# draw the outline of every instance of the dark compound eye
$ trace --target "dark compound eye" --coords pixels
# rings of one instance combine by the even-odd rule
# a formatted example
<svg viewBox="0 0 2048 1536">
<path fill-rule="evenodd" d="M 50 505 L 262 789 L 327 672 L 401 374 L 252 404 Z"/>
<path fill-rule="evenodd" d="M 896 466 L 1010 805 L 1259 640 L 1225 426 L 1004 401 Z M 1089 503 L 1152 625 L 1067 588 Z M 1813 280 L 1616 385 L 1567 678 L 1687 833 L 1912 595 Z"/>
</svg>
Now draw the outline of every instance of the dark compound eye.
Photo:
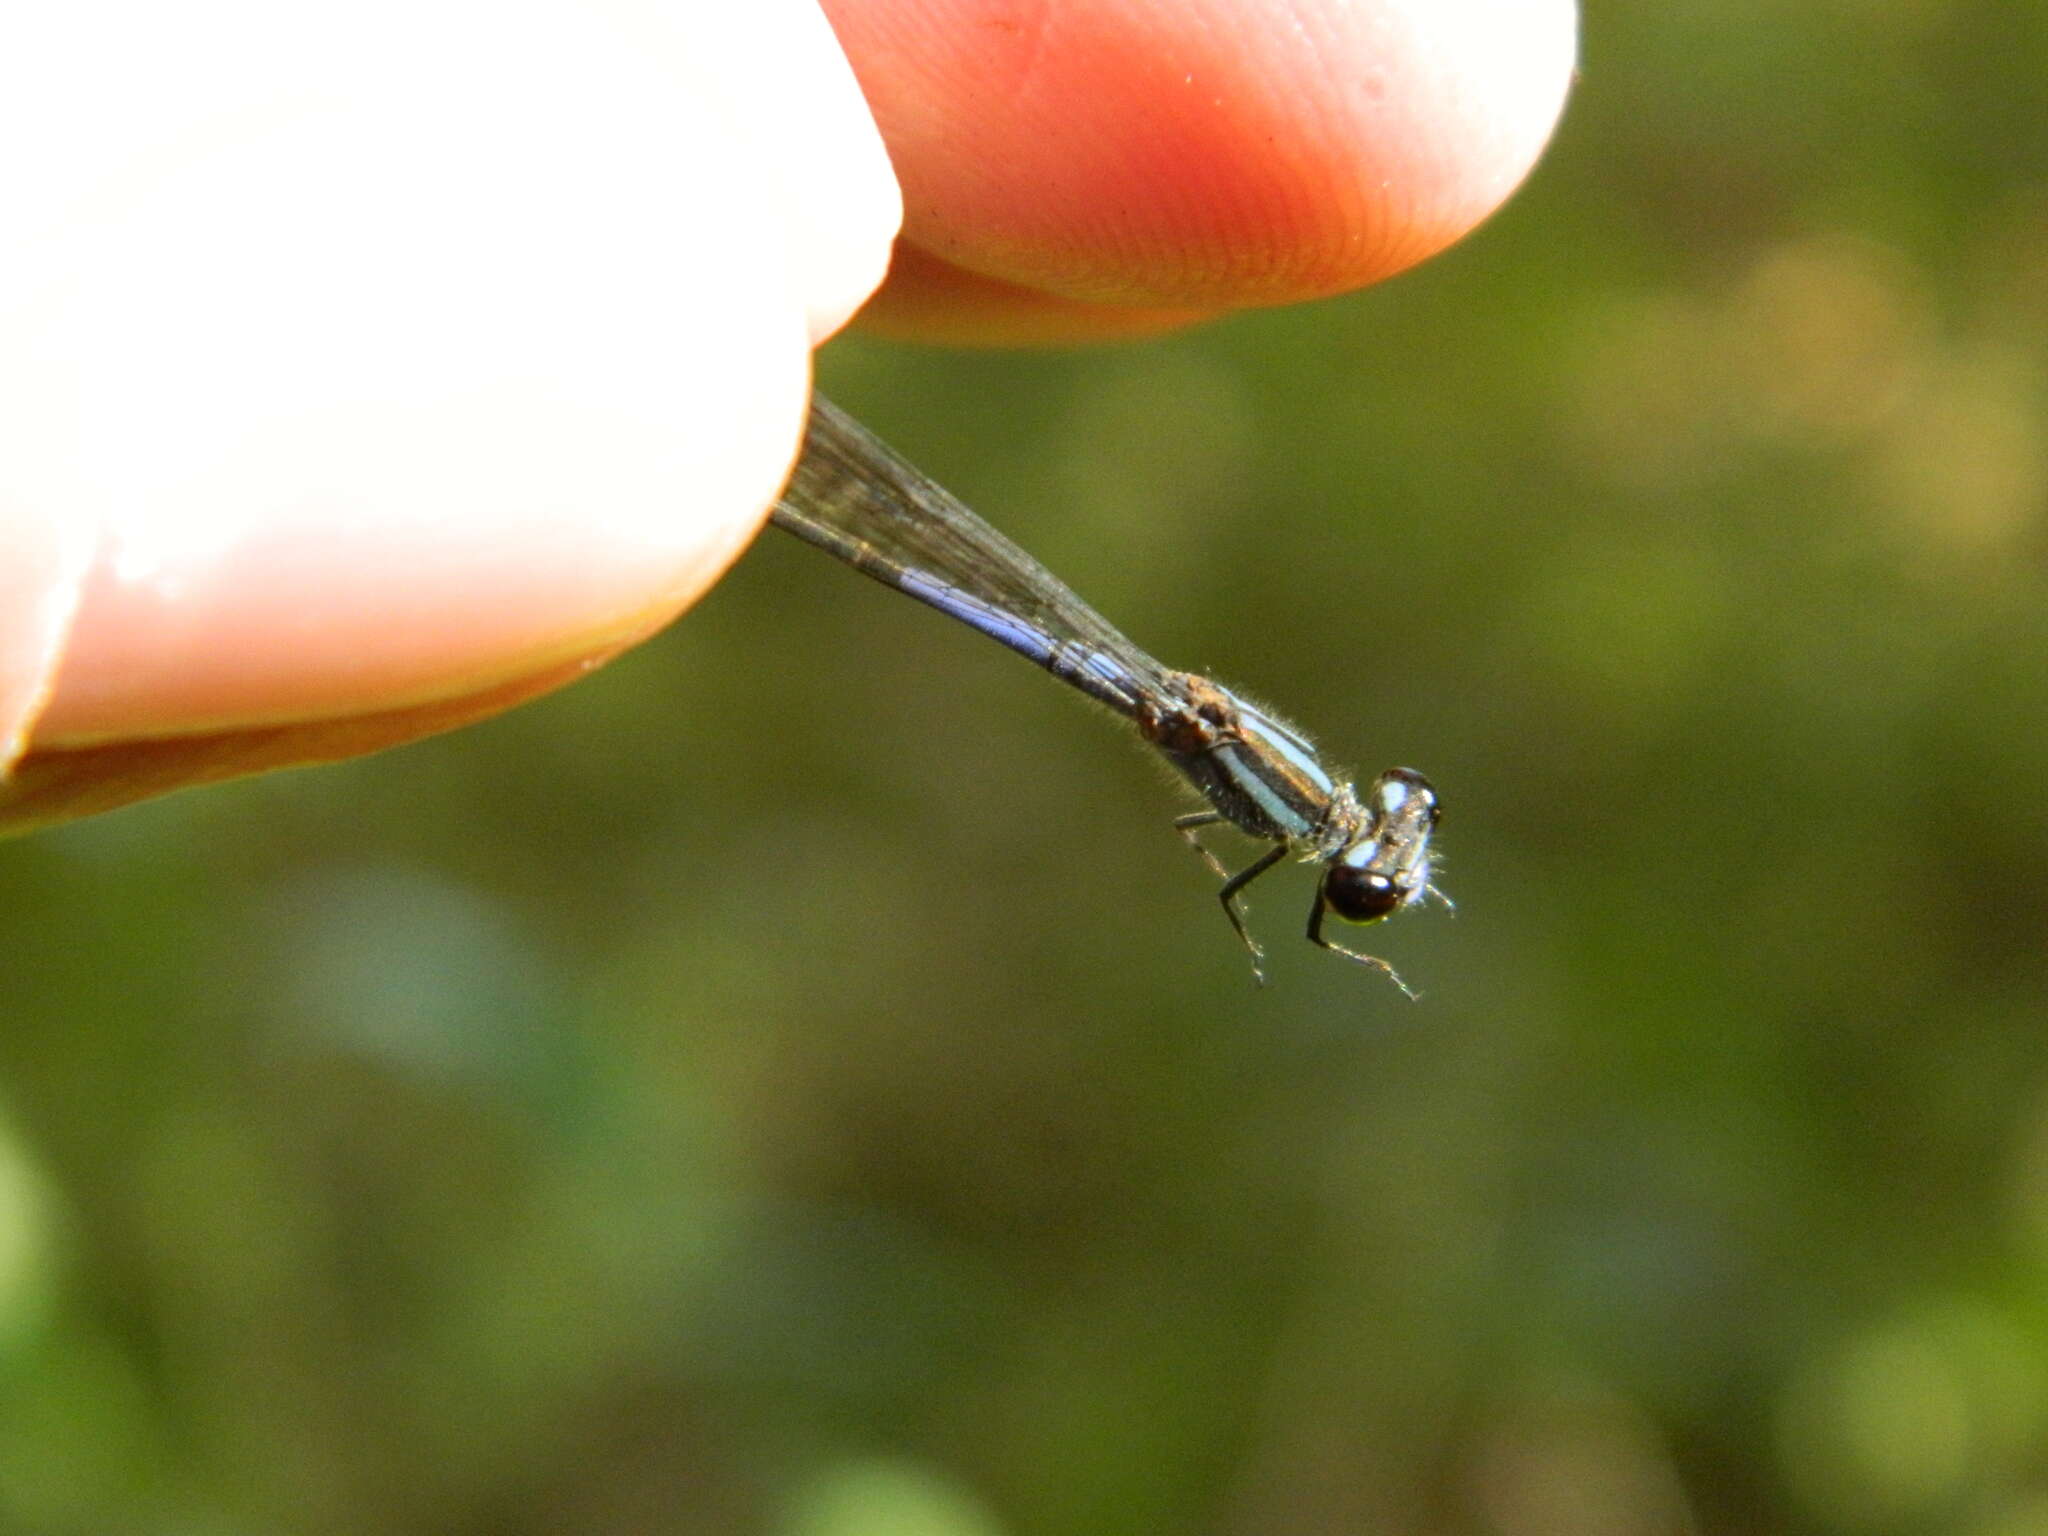
<svg viewBox="0 0 2048 1536">
<path fill-rule="evenodd" d="M 1408 896 L 1388 875 L 1336 864 L 1327 871 L 1322 894 L 1330 910 L 1346 921 L 1362 924 L 1384 919 L 1403 905 Z"/>
<path fill-rule="evenodd" d="M 1412 769 L 1395 768 L 1385 771 L 1371 786 L 1367 799 L 1370 808 L 1382 818 L 1405 814 L 1414 821 L 1434 827 L 1439 819 L 1439 802 L 1433 787 L 1424 776 Z"/>
</svg>

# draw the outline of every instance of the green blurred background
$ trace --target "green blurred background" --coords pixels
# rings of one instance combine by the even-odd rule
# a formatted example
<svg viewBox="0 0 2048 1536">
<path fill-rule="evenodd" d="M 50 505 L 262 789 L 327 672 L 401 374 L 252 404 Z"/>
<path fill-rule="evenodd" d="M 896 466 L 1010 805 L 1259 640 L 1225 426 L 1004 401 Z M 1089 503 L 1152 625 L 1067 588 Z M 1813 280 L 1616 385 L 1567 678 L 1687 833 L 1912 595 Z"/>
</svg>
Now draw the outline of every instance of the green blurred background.
<svg viewBox="0 0 2048 1536">
<path fill-rule="evenodd" d="M 1204 872 L 1166 827 L 1184 805 L 1122 727 L 997 648 L 774 533 L 682 624 L 585 683 L 489 725 L 363 762 L 189 794 L 0 849 L 0 1531 L 68 1533 L 761 1532 L 776 1536 L 1081 1536 L 1085 1533 L 2048 1533 L 2048 11 L 1957 0 L 1823 0 L 1799 6 L 1592 7 L 1571 115 L 1530 187 L 1463 247 L 1378 291 L 1119 351 L 959 357 L 843 342 L 822 361 L 826 387 L 1170 662 L 1213 670 L 1314 729 L 1335 763 L 1424 768 L 1445 797 L 1443 882 L 1460 904 L 1367 934 L 1426 995 L 1420 1004 L 1300 941 L 1310 873 L 1268 876 L 1252 904 L 1275 984 L 1255 993 Z"/>
</svg>

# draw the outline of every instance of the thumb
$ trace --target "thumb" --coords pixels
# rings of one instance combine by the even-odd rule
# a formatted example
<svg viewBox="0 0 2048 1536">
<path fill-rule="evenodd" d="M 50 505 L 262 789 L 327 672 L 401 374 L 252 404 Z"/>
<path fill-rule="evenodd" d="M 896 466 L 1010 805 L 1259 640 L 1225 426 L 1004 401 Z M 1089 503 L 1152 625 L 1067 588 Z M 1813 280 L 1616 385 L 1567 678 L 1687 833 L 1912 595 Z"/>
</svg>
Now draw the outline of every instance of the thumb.
<svg viewBox="0 0 2048 1536">
<path fill-rule="evenodd" d="M 0 825 L 25 826 L 236 773 L 363 752 L 473 719 L 571 679 L 669 621 L 723 571 L 774 496 L 800 435 L 811 347 L 880 279 L 898 208 L 885 157 L 828 29 L 798 0 L 746 9 L 747 25 L 684 18 L 675 37 L 614 34 L 590 7 L 516 7 L 479 30 L 468 5 L 371 4 L 335 17 L 224 0 L 199 9 L 106 4 L 36 12 L 0 50 L 0 131 L 60 150 L 16 176 L 0 262 L 0 401 L 15 445 L 0 477 L 0 707 Z M 809 130 L 755 132 L 741 104 L 772 92 Z M 804 225 L 811 181 L 832 187 L 833 240 Z"/>
</svg>

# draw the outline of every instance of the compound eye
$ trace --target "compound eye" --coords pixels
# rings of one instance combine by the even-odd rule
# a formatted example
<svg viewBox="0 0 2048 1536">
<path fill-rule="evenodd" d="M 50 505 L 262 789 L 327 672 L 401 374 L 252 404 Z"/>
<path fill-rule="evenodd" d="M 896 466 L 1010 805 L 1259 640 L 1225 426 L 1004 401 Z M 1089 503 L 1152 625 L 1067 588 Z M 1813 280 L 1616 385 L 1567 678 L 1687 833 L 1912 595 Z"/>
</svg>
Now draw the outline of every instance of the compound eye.
<svg viewBox="0 0 2048 1536">
<path fill-rule="evenodd" d="M 1439 801 L 1433 787 L 1424 776 L 1412 769 L 1396 768 L 1385 771 L 1373 784 L 1367 796 L 1369 806 L 1380 818 L 1385 819 L 1405 812 L 1416 821 L 1433 828 L 1439 819 Z"/>
<path fill-rule="evenodd" d="M 1344 920 L 1357 924 L 1370 923 L 1387 917 L 1403 905 L 1410 894 L 1401 889 L 1395 880 L 1386 874 L 1338 864 L 1328 869 L 1323 888 L 1324 900 L 1331 911 Z"/>
</svg>

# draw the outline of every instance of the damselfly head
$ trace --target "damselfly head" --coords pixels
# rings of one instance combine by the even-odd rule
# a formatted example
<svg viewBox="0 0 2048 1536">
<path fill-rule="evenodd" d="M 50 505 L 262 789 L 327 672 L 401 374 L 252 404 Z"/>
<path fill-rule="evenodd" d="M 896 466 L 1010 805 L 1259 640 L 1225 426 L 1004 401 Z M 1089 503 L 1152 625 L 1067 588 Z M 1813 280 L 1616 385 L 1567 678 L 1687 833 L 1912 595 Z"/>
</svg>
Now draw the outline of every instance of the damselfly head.
<svg viewBox="0 0 2048 1536">
<path fill-rule="evenodd" d="M 1378 921 L 1423 898 L 1430 890 L 1430 840 L 1439 818 L 1438 799 L 1432 786 L 1419 772 L 1397 767 L 1380 775 L 1370 786 L 1362 802 L 1366 817 L 1363 833 L 1335 855 L 1327 867 L 1322 884 L 1323 902 L 1341 919 L 1360 924 Z"/>
</svg>

